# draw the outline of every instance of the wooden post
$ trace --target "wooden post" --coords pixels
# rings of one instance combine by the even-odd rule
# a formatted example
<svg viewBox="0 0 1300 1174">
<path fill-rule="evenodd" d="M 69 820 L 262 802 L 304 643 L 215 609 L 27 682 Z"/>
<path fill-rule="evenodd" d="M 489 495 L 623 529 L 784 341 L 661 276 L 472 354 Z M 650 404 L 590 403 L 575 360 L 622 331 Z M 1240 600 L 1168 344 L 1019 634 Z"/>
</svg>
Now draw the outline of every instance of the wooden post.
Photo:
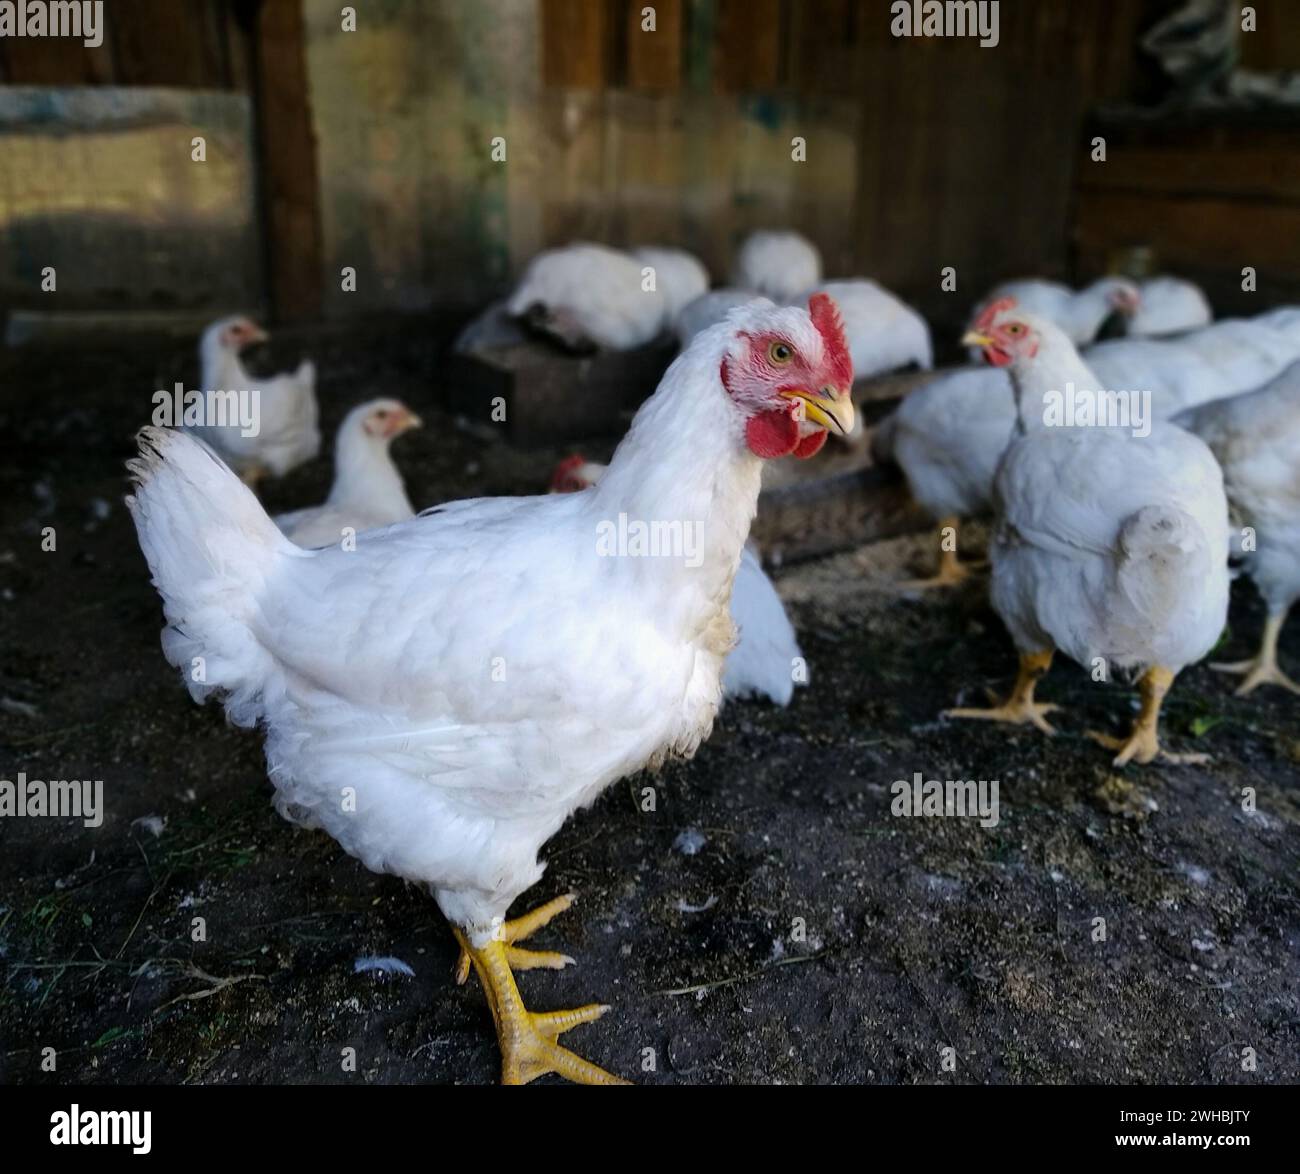
<svg viewBox="0 0 1300 1174">
<path fill-rule="evenodd" d="M 267 283 L 275 319 L 285 322 L 302 321 L 321 316 L 323 269 L 316 145 L 308 91 L 302 0 L 263 0 L 257 12 L 254 41 L 254 89 Z"/>
</svg>

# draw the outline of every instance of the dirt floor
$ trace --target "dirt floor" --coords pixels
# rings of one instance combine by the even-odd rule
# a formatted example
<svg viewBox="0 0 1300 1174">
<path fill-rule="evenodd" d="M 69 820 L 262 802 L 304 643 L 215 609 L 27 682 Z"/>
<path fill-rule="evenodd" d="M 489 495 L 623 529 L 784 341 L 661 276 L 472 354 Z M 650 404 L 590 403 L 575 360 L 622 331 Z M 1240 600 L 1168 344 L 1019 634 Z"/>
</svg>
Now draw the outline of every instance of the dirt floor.
<svg viewBox="0 0 1300 1174">
<path fill-rule="evenodd" d="M 900 598 L 889 584 L 929 558 L 918 536 L 779 571 L 813 677 L 787 711 L 757 703 L 730 703 L 696 760 L 616 785 L 547 845 L 548 873 L 522 906 L 576 889 L 580 902 L 537 939 L 578 959 L 569 971 L 524 974 L 520 986 L 534 1010 L 608 1001 L 611 1014 L 565 1038 L 588 1058 L 640 1082 L 1297 1082 L 1300 1073 L 1300 705 L 1278 690 L 1237 701 L 1227 680 L 1201 666 L 1181 677 L 1167 706 L 1166 737 L 1175 748 L 1209 751 L 1211 766 L 1112 769 L 1085 729 L 1121 730 L 1136 706 L 1132 689 L 1097 684 L 1062 660 L 1039 693 L 1064 705 L 1057 737 L 940 720 L 941 709 L 1007 685 L 1013 657 L 978 583 L 956 592 Z M 0 777 L 104 779 L 106 818 L 95 830 L 63 819 L 0 819 L 0 1079 L 9 1082 L 492 1082 L 498 1056 L 482 991 L 452 984 L 453 940 L 432 901 L 414 887 L 366 872 L 322 834 L 297 831 L 273 813 L 257 736 L 227 728 L 219 708 L 192 705 L 158 649 L 161 612 L 122 503 L 124 461 L 155 389 L 195 375 L 189 345 L 122 341 L 0 356 L 0 625 Z M 540 488 L 557 453 L 518 455 L 459 427 L 436 410 L 439 335 L 375 330 L 365 337 L 313 337 L 328 431 L 351 401 L 386 391 L 405 396 L 430 423 L 395 449 L 415 502 Z M 1000 780 L 1001 822 L 988 830 L 972 819 L 891 816 L 891 783 L 923 776 Z M 329 477 L 323 460 L 268 488 L 273 510 L 318 501 Z M 1234 655 L 1251 651 L 1263 618 L 1252 588 L 1238 583 L 1226 645 Z M 353 972 L 357 958 L 399 957 L 414 977 Z M 1283 660 L 1300 669 L 1300 617 L 1284 633 Z M 296 358 L 302 339 L 286 338 L 272 367 Z M 57 552 L 39 549 L 45 525 L 57 527 Z M 57 1050 L 56 1072 L 41 1070 L 45 1048 Z M 194 918 L 205 919 L 206 942 L 191 940 Z"/>
</svg>

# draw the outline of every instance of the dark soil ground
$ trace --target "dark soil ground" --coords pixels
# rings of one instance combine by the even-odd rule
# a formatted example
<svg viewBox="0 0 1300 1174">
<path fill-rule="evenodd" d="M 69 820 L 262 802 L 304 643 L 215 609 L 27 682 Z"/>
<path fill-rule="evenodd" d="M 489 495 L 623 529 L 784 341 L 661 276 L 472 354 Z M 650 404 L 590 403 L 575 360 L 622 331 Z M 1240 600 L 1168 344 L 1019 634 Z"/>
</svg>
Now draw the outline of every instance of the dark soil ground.
<svg viewBox="0 0 1300 1174">
<path fill-rule="evenodd" d="M 537 939 L 578 959 L 575 969 L 524 974 L 520 986 L 534 1010 L 608 1001 L 613 1013 L 566 1038 L 583 1055 L 639 1082 L 1297 1082 L 1300 1071 L 1300 706 L 1277 689 L 1238 701 L 1227 680 L 1200 665 L 1180 678 L 1166 710 L 1169 743 L 1213 754 L 1211 766 L 1129 768 L 1118 778 L 1084 730 L 1125 726 L 1135 695 L 1060 661 L 1039 695 L 1065 704 L 1058 737 L 939 720 L 940 709 L 1007 683 L 1013 657 L 979 587 L 921 598 L 896 596 L 888 584 L 928 556 L 921 538 L 884 543 L 779 572 L 813 675 L 789 709 L 730 703 L 696 760 L 616 785 L 546 846 L 549 870 L 524 907 L 573 888 L 581 900 Z M 0 819 L 0 1079 L 7 1082 L 492 1082 L 498 1057 L 482 991 L 452 984 L 453 940 L 432 901 L 415 887 L 367 872 L 323 835 L 297 831 L 273 813 L 258 737 L 227 727 L 219 708 L 193 706 L 159 651 L 160 610 L 123 505 L 123 463 L 155 389 L 194 376 L 190 345 L 124 341 L 0 357 L 0 624 L 0 777 L 104 779 L 106 815 L 98 829 L 61 819 Z M 389 390 L 408 399 L 429 423 L 396 449 L 416 503 L 541 487 L 558 452 L 519 454 L 458 427 L 437 409 L 439 333 L 376 328 L 361 335 L 278 339 L 277 367 L 306 345 L 319 361 L 328 431 L 351 402 Z M 1002 822 L 891 816 L 889 785 L 920 771 L 927 778 L 999 779 Z M 321 498 L 329 472 L 323 460 L 267 488 L 273 510 Z M 1252 650 L 1263 618 L 1252 588 L 1238 584 L 1227 642 L 1234 656 Z M 361 955 L 393 955 L 411 965 L 413 977 L 353 973 Z M 1300 617 L 1283 637 L 1283 660 L 1300 670 Z M 57 527 L 57 552 L 40 551 L 44 525 Z M 56 1072 L 42 1071 L 44 1048 L 57 1050 Z M 207 941 L 192 941 L 193 918 L 204 918 Z M 343 1070 L 344 1049 L 356 1049 L 356 1073 Z"/>
</svg>

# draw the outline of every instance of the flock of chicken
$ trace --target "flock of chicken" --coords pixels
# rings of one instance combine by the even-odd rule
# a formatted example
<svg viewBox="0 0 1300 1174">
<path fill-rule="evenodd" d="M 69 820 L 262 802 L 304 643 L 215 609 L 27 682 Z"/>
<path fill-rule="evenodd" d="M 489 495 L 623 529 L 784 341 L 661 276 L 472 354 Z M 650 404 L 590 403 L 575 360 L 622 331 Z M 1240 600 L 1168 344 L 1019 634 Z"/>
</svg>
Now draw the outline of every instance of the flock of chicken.
<svg viewBox="0 0 1300 1174">
<path fill-rule="evenodd" d="M 708 735 L 723 695 L 758 693 L 788 704 L 802 663 L 794 631 L 748 537 L 765 460 L 816 455 L 829 435 L 855 436 L 854 378 L 933 361 L 928 326 L 916 312 L 868 279 L 824 282 L 816 249 L 794 233 L 756 233 L 738 250 L 731 288 L 711 291 L 704 266 L 683 251 L 576 245 L 538 255 L 511 296 L 468 327 L 456 346 L 468 351 L 541 334 L 569 350 L 636 347 L 675 331 L 682 349 L 605 468 L 574 457 L 555 470 L 549 495 L 457 501 L 414 514 L 388 447 L 419 420 L 403 403 L 379 399 L 352 409 L 337 434 L 334 485 L 323 505 L 269 519 L 249 486 L 319 452 L 313 368 L 254 382 L 238 355 L 263 333 L 243 317 L 214 323 L 200 343 L 206 388 L 261 389 L 262 432 L 250 438 L 232 427 L 142 431 L 130 507 L 166 616 L 162 648 L 197 700 L 220 696 L 234 724 L 263 727 L 277 807 L 291 821 L 326 830 L 369 867 L 428 886 L 461 943 L 460 982 L 476 971 L 496 1023 L 504 1082 L 527 1082 L 548 1071 L 585 1083 L 617 1079 L 559 1044 L 559 1035 L 606 1012 L 599 1004 L 544 1014 L 526 1009 L 513 974 L 573 960 L 519 944 L 572 903 L 566 895 L 513 922 L 506 911 L 543 873 L 537 852 L 568 816 L 622 776 L 692 753 Z M 917 500 L 945 525 L 938 584 L 957 582 L 970 572 L 956 557 L 957 520 L 992 510 L 991 597 L 1020 654 L 1020 672 L 1007 702 L 950 714 L 1052 728 L 1033 692 L 1058 648 L 1101 679 L 1137 674 L 1143 706 L 1126 738 L 1096 737 L 1117 750 L 1116 764 L 1171 758 L 1158 740 L 1159 707 L 1176 674 L 1215 646 L 1227 616 L 1230 556 L 1243 561 L 1269 606 L 1262 650 L 1243 666 L 1243 692 L 1267 682 L 1300 692 L 1276 664 L 1277 633 L 1300 588 L 1300 309 L 1215 324 L 1196 287 L 1165 277 L 1142 285 L 1110 279 L 1078 292 L 1037 281 L 997 289 L 976 309 L 963 342 L 989 363 L 938 375 L 907 397 L 869 438 L 875 457 L 900 465 Z M 1052 405 L 1065 389 L 1150 391 L 1148 419 L 1056 421 Z M 597 537 L 629 519 L 697 540 L 646 553 L 603 546 Z M 1130 338 L 1092 342 L 1113 312 L 1127 316 Z"/>
</svg>

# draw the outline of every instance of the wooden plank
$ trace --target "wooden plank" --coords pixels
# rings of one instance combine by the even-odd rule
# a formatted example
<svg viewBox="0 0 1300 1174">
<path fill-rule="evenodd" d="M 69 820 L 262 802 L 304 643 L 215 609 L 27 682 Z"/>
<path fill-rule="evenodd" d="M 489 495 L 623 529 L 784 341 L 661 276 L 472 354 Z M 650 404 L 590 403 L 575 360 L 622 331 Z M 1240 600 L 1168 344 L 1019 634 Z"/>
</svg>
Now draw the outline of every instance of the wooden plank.
<svg viewBox="0 0 1300 1174">
<path fill-rule="evenodd" d="M 763 490 L 759 498 L 758 512 L 750 532 L 768 562 L 774 564 L 825 555 L 869 542 L 926 529 L 933 524 L 913 500 L 898 469 L 888 466 L 850 470 Z"/>
<path fill-rule="evenodd" d="M 713 55 L 713 79 L 715 92 L 732 94 L 770 91 L 781 85 L 783 64 L 783 12 L 780 0 L 716 0 Z"/>
<path fill-rule="evenodd" d="M 178 4 L 171 0 L 117 0 L 106 17 L 112 29 L 117 84 L 207 89 L 228 87 L 228 74 L 224 68 L 218 14 L 209 3 Z"/>
<path fill-rule="evenodd" d="M 627 86 L 634 89 L 655 90 L 676 90 L 681 86 L 684 30 L 682 0 L 657 0 L 654 4 L 656 26 L 654 31 L 644 31 L 642 11 L 646 4 L 628 3 L 626 13 Z"/>
<path fill-rule="evenodd" d="M 1150 247 L 1160 269 L 1183 274 L 1203 283 L 1218 314 L 1262 312 L 1271 302 L 1295 300 L 1300 294 L 1300 205 L 1219 197 L 1091 191 L 1080 194 L 1077 235 L 1080 269 L 1087 272 L 1103 272 L 1116 251 L 1136 246 Z M 1256 266 L 1258 285 L 1255 293 L 1241 290 L 1241 268 Z"/>
<path fill-rule="evenodd" d="M 610 7 L 602 0 L 541 0 L 542 81 L 547 86 L 565 89 L 602 90 L 611 79 L 611 30 Z"/>
<path fill-rule="evenodd" d="M 305 36 L 301 0 L 265 0 L 258 12 L 255 41 L 256 108 L 268 281 L 276 317 L 284 322 L 318 317 L 321 311 L 322 251 L 315 136 L 310 108 L 305 57 Z"/>
</svg>

